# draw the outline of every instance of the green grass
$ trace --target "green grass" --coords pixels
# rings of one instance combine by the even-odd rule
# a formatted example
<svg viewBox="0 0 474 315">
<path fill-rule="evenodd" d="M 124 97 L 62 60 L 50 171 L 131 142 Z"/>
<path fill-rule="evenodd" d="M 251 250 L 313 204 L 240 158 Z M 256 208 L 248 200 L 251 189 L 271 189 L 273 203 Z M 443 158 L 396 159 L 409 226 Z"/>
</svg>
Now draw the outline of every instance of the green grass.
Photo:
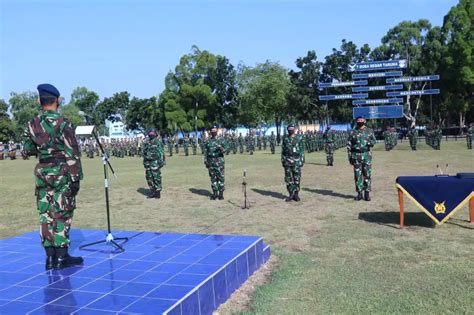
<svg viewBox="0 0 474 315">
<path fill-rule="evenodd" d="M 140 158 L 111 159 L 118 175 L 118 180 L 111 179 L 110 193 L 113 225 L 114 229 L 215 233 L 229 233 L 262 235 L 280 259 L 280 264 L 267 283 L 254 292 L 248 313 L 269 314 L 359 313 L 472 313 L 474 309 L 474 225 L 469 225 L 467 207 L 459 211 L 448 223 L 437 227 L 407 199 L 406 229 L 398 230 L 398 203 L 394 179 L 400 175 L 433 175 L 437 165 L 449 164 L 450 173 L 474 170 L 474 151 L 468 151 L 464 141 L 443 143 L 441 151 L 435 151 L 421 143 L 417 152 L 410 151 L 406 143 L 400 144 L 391 152 L 384 152 L 382 143 L 377 145 L 374 153 L 372 202 L 355 202 L 351 198 L 354 194 L 353 174 L 344 151 L 336 151 L 334 168 L 326 168 L 324 153 L 313 153 L 308 155 L 303 169 L 301 203 L 285 203 L 281 198 L 286 194 L 280 156 L 258 151 L 255 156 L 239 155 L 226 157 L 226 201 L 209 201 L 202 193 L 211 187 L 201 156 L 172 156 L 163 170 L 163 196 L 161 200 L 147 200 L 144 195 L 146 184 Z M 4 238 L 37 229 L 33 181 L 34 160 L 0 161 L 1 183 L 0 237 Z M 80 192 L 73 227 L 105 229 L 105 214 L 103 196 L 102 164 L 98 158 L 91 160 L 84 159 L 85 178 Z M 244 168 L 248 170 L 248 184 L 251 210 L 242 210 L 241 174 Z"/>
</svg>

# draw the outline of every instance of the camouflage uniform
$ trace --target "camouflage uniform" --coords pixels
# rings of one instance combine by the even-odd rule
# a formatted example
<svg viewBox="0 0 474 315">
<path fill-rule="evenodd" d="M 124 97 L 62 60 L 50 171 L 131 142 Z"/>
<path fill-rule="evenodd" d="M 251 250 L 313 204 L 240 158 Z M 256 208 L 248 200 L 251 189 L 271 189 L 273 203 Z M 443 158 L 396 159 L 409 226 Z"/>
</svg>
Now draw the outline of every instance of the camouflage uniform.
<svg viewBox="0 0 474 315">
<path fill-rule="evenodd" d="M 472 123 L 470 127 L 471 128 L 468 128 L 466 136 L 467 146 L 467 147 L 470 151 L 472 148 L 472 141 L 474 137 L 474 126 Z"/>
<path fill-rule="evenodd" d="M 143 144 L 143 162 L 147 183 L 150 189 L 150 198 L 156 197 L 159 198 L 160 194 L 159 193 L 162 189 L 161 168 L 166 164 L 165 160 L 165 156 L 163 146 L 161 139 L 157 136 L 153 137 L 150 136 Z"/>
<path fill-rule="evenodd" d="M 276 140 L 276 138 L 273 132 L 272 132 L 270 136 L 270 140 L 269 138 L 271 153 L 274 154 L 275 154 Z"/>
<path fill-rule="evenodd" d="M 323 138 L 325 142 L 325 149 L 327 161 L 327 165 L 329 166 L 333 166 L 334 156 L 335 144 L 334 144 L 336 140 L 334 131 L 330 129 L 328 129 L 323 133 Z"/>
<path fill-rule="evenodd" d="M 243 137 L 242 138 L 242 134 L 239 134 L 238 141 L 239 149 L 239 153 L 242 154 L 243 154 L 244 150 L 244 143 L 245 141 Z"/>
<path fill-rule="evenodd" d="M 347 142 L 347 147 L 349 162 L 354 168 L 354 175 L 356 190 L 359 194 L 363 191 L 367 192 L 371 191 L 371 176 L 372 154 L 371 149 L 376 143 L 376 139 L 372 130 L 368 128 L 361 129 L 359 128 L 354 128 L 350 133 Z"/>
<path fill-rule="evenodd" d="M 185 154 L 185 156 L 189 156 L 189 144 L 190 140 L 188 135 L 187 135 L 183 137 L 183 147 Z"/>
<path fill-rule="evenodd" d="M 418 131 L 415 129 L 417 128 L 410 128 L 408 132 L 408 135 L 410 146 L 412 150 L 416 150 L 417 141 L 418 137 Z"/>
<path fill-rule="evenodd" d="M 42 244 L 45 248 L 50 247 L 58 248 L 63 247 L 67 248 L 70 244 L 69 232 L 76 204 L 75 197 L 79 189 L 79 183 L 83 178 L 80 156 L 80 152 L 73 127 L 68 120 L 55 111 L 45 111 L 28 123 L 23 139 L 23 152 L 27 155 L 39 154 L 39 162 L 34 170 L 36 187 L 37 207 L 39 213 L 40 229 Z"/>
<path fill-rule="evenodd" d="M 291 136 L 287 135 L 283 139 L 282 143 L 281 162 L 284 169 L 285 177 L 284 177 L 287 188 L 289 195 L 288 200 L 296 200 L 292 198 L 299 196 L 298 195 L 300 188 L 301 172 L 301 168 L 303 167 L 305 159 L 304 146 L 303 142 L 300 136 L 296 135 Z"/>
<path fill-rule="evenodd" d="M 170 157 L 173 156 L 173 151 L 174 141 L 174 137 L 170 136 L 168 136 L 167 143 L 168 149 L 169 151 L 169 155 Z"/>
<path fill-rule="evenodd" d="M 209 175 L 211 179 L 211 185 L 213 193 L 212 199 L 223 196 L 223 192 L 225 188 L 225 175 L 224 171 L 225 164 L 224 157 L 225 149 L 221 141 L 214 136 L 213 136 L 207 140 L 205 144 L 205 164 L 208 169 Z"/>
</svg>

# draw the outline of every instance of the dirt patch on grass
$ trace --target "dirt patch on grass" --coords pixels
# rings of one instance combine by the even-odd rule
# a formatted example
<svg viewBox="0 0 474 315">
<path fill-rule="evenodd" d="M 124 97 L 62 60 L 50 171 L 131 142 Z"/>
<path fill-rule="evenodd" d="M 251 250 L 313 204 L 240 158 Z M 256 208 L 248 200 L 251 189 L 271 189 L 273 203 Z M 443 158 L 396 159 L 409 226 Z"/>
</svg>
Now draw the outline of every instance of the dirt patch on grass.
<svg viewBox="0 0 474 315">
<path fill-rule="evenodd" d="M 233 293 L 225 303 L 220 306 L 217 310 L 212 313 L 215 315 L 223 315 L 240 313 L 250 309 L 252 302 L 252 294 L 258 287 L 268 282 L 272 273 L 276 271 L 280 262 L 278 256 L 271 255 L 269 260 L 264 264 L 239 288 Z"/>
</svg>

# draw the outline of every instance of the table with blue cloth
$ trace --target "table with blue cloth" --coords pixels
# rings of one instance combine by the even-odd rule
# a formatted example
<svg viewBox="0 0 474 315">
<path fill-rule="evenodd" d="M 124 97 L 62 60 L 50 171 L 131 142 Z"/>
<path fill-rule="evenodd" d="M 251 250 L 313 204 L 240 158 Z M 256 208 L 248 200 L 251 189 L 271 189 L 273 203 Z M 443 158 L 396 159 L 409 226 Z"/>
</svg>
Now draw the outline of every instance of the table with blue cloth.
<svg viewBox="0 0 474 315">
<path fill-rule="evenodd" d="M 445 223 L 451 217 L 460 209 L 469 202 L 470 223 L 474 223 L 474 178 L 464 178 L 457 176 L 401 176 L 396 179 L 396 186 L 398 190 L 400 210 L 400 227 L 404 228 L 404 195 L 411 199 L 418 208 L 424 212 L 438 225 Z"/>
</svg>

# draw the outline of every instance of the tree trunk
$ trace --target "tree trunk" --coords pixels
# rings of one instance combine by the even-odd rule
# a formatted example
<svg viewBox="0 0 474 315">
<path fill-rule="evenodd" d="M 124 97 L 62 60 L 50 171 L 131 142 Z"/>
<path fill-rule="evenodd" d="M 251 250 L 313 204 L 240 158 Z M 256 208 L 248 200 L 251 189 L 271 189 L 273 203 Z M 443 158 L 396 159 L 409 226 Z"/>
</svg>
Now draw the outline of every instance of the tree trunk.
<svg viewBox="0 0 474 315">
<path fill-rule="evenodd" d="M 463 129 L 465 122 L 465 113 L 462 111 L 460 111 L 459 114 L 459 134 L 462 135 L 463 135 Z"/>
</svg>

